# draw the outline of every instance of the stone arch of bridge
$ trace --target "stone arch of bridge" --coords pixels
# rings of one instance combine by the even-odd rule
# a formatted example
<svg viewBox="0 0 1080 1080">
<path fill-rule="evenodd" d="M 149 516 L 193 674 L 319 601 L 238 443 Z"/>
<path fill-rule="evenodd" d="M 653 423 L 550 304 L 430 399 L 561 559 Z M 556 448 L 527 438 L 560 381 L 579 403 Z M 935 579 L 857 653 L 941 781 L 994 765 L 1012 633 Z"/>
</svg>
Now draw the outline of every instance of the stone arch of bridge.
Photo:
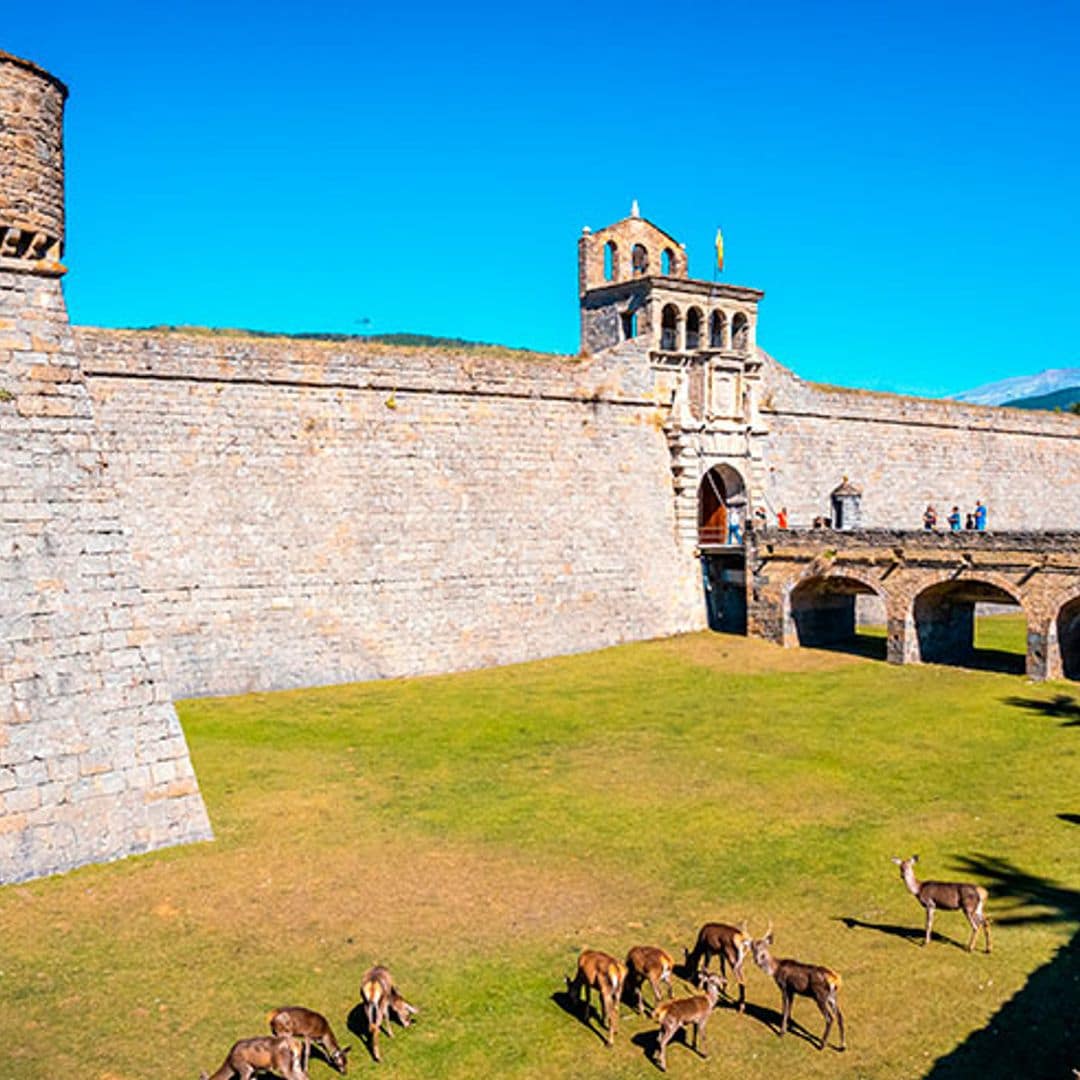
<svg viewBox="0 0 1080 1080">
<path fill-rule="evenodd" d="M 858 638 L 858 596 L 873 596 L 886 605 L 889 599 L 884 588 L 868 574 L 858 569 L 843 567 L 811 571 L 792 584 L 785 597 L 784 624 L 784 644 L 862 652 L 885 658 L 885 643 L 860 642 Z"/>
<path fill-rule="evenodd" d="M 1060 605 L 1054 621 L 1061 674 L 1065 679 L 1080 680 L 1080 592 Z"/>
<path fill-rule="evenodd" d="M 1012 582 L 995 572 L 982 572 L 977 576 L 946 576 L 924 583 L 912 598 L 909 616 L 909 658 L 920 662 L 993 669 L 1012 672 L 1024 670 L 1023 658 L 991 649 L 977 649 L 975 643 L 975 614 L 978 603 L 1015 606 L 1028 623 L 1029 615 L 1024 606 L 1023 597 Z"/>
</svg>

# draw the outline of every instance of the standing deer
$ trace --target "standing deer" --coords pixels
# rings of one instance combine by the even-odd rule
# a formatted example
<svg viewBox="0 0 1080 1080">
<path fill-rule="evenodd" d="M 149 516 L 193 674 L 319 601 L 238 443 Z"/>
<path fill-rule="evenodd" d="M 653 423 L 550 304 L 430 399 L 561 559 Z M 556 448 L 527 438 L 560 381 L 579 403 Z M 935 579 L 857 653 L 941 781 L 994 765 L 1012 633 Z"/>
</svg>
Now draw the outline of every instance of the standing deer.
<svg viewBox="0 0 1080 1080">
<path fill-rule="evenodd" d="M 379 1028 L 383 1027 L 389 1037 L 393 1038 L 393 1031 L 387 1015 L 392 1014 L 404 1028 L 410 1026 L 412 1016 L 417 1014 L 418 1010 L 407 1002 L 398 991 L 388 969 L 378 964 L 368 970 L 361 979 L 360 994 L 368 1026 L 372 1056 L 377 1061 L 381 1060 L 378 1045 Z"/>
<path fill-rule="evenodd" d="M 729 963 L 739 985 L 738 1010 L 741 1014 L 745 1008 L 745 977 L 743 967 L 745 959 L 750 950 L 751 937 L 747 931 L 747 925 L 745 921 L 737 928 L 729 924 L 719 923 L 707 923 L 701 927 L 693 951 L 684 951 L 684 964 L 690 977 L 696 979 L 699 970 L 707 971 L 709 959 L 714 955 L 719 957 L 722 988 L 726 992 L 728 984 L 726 969 Z"/>
<path fill-rule="evenodd" d="M 301 1064 L 302 1045 L 300 1041 L 290 1036 L 262 1036 L 238 1041 L 233 1045 L 221 1067 L 209 1078 L 204 1070 L 200 1075 L 202 1080 L 231 1080 L 236 1077 L 240 1080 L 250 1080 L 257 1073 L 273 1071 L 285 1080 L 309 1080 L 308 1074 Z"/>
<path fill-rule="evenodd" d="M 666 1071 L 666 1046 L 680 1029 L 692 1024 L 694 1028 L 693 1049 L 705 1059 L 708 1055 L 705 1036 L 707 1022 L 718 1001 L 722 978 L 713 973 L 701 972 L 699 984 L 706 994 L 662 1002 L 653 1010 L 653 1018 L 659 1022 L 657 1053 L 657 1063 L 661 1071 Z"/>
<path fill-rule="evenodd" d="M 618 1007 L 627 970 L 618 960 L 606 953 L 596 950 L 585 950 L 580 955 L 574 979 L 566 978 L 567 991 L 572 1000 L 580 999 L 584 990 L 583 1021 L 588 1025 L 591 1002 L 591 990 L 596 989 L 601 999 L 601 1020 L 608 1027 L 607 1043 L 612 1045 L 618 1026 Z"/>
<path fill-rule="evenodd" d="M 902 879 L 909 890 L 926 910 L 926 926 L 924 946 L 930 943 L 935 909 L 962 910 L 971 926 L 971 934 L 967 947 L 968 952 L 973 951 L 979 928 L 983 930 L 985 941 L 985 952 L 991 953 L 990 918 L 985 914 L 984 906 L 988 896 L 987 890 L 981 886 L 965 883 L 948 883 L 933 881 L 919 882 L 915 877 L 913 866 L 918 860 L 918 856 L 914 855 L 907 859 L 891 857 L 891 861 L 899 867 Z"/>
<path fill-rule="evenodd" d="M 644 1013 L 643 988 L 646 979 L 651 986 L 654 998 L 654 1009 L 660 1001 L 661 994 L 660 983 L 667 983 L 669 1000 L 673 995 L 671 978 L 674 967 L 674 960 L 665 950 L 650 946 L 635 946 L 628 952 L 625 965 L 627 987 L 636 993 L 638 1014 Z"/>
<path fill-rule="evenodd" d="M 831 969 L 823 966 L 807 964 L 791 959 L 774 960 L 768 948 L 773 942 L 771 921 L 764 936 L 751 942 L 751 948 L 755 962 L 764 972 L 775 980 L 782 994 L 782 1015 L 779 1033 L 781 1037 L 785 1034 L 790 1019 L 793 1001 L 796 995 L 808 996 L 814 999 L 826 1022 L 819 1049 L 825 1049 L 834 1017 L 838 1024 L 840 1035 L 839 1051 L 845 1049 L 844 1021 L 838 1002 L 838 993 L 842 984 L 841 976 Z"/>
<path fill-rule="evenodd" d="M 289 1006 L 273 1010 L 267 1017 L 273 1035 L 292 1035 L 303 1039 L 302 1068 L 307 1071 L 312 1041 L 320 1046 L 334 1068 L 343 1075 L 347 1075 L 347 1056 L 351 1047 L 340 1048 L 327 1019 L 319 1013 L 300 1006 Z"/>
</svg>

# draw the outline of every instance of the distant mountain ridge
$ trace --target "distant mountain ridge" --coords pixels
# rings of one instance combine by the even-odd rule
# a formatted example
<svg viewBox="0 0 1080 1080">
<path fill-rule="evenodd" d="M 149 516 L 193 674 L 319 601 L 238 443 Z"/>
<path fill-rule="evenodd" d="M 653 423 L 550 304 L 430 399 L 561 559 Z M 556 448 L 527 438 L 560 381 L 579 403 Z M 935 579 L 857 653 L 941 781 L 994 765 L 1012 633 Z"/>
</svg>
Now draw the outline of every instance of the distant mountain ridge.
<svg viewBox="0 0 1080 1080">
<path fill-rule="evenodd" d="M 1025 403 L 1022 407 L 1039 408 L 1049 408 L 1055 405 L 1039 405 L 1025 404 L 1031 399 L 1042 397 L 1075 388 L 1080 397 L 1080 367 L 1045 370 L 1035 375 L 1017 376 L 984 385 L 958 394 L 950 395 L 954 400 L 977 404 L 994 405 Z"/>
<path fill-rule="evenodd" d="M 1064 410 L 1080 403 L 1080 384 L 1050 393 L 1008 401 L 1003 404 L 1010 407 L 1026 409 L 1053 410 Z"/>
</svg>

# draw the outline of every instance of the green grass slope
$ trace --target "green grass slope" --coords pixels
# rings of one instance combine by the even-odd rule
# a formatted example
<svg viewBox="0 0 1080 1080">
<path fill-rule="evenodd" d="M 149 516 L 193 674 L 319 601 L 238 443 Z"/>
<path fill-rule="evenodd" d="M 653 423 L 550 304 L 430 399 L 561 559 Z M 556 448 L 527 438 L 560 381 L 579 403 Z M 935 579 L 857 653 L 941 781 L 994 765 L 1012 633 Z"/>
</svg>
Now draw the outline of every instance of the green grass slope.
<svg viewBox="0 0 1080 1080">
<path fill-rule="evenodd" d="M 185 702 L 179 708 L 218 840 L 0 890 L 0 993 L 8 1022 L 3 1074 L 30 1080 L 184 1078 L 218 1067 L 233 1039 L 263 1033 L 268 1009 L 297 1002 L 324 1011 L 353 1051 L 352 1076 L 376 1069 L 348 1024 L 364 968 L 386 962 L 421 1015 L 416 1025 L 382 1041 L 384 1074 L 399 1077 L 650 1077 L 653 1024 L 625 1010 L 614 1049 L 566 1009 L 563 978 L 586 945 L 622 954 L 634 943 L 655 943 L 681 955 L 706 919 L 773 921 L 778 951 L 840 970 L 850 1049 L 820 1052 L 805 1038 L 823 1026 L 812 1001 L 796 1001 L 794 1032 L 777 1039 L 779 993 L 759 971 L 748 972 L 748 1016 L 721 1005 L 710 1023 L 708 1062 L 679 1040 L 668 1049 L 669 1075 L 711 1077 L 1067 1076 L 1075 1056 L 1076 931 L 1080 915 L 1078 716 L 1076 684 L 1034 686 L 1014 676 L 926 667 L 895 668 L 851 656 L 799 651 L 718 635 L 696 635 L 525 665 L 453 676 Z M 924 915 L 887 858 L 917 851 L 926 877 L 966 876 L 990 886 L 995 952 L 968 955 L 963 917 L 941 912 L 930 949 L 918 947 Z M 1017 648 L 1016 623 L 997 619 L 981 643 L 990 648 Z M 312 1062 L 312 1080 L 333 1076 L 323 1061 Z"/>
</svg>

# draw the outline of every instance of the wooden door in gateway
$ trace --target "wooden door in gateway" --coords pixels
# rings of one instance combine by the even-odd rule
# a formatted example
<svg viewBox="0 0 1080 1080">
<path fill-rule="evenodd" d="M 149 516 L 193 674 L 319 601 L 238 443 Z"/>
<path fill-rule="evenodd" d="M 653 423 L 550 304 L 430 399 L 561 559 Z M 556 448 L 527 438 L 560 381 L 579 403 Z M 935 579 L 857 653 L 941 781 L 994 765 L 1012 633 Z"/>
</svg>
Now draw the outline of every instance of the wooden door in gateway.
<svg viewBox="0 0 1080 1080">
<path fill-rule="evenodd" d="M 699 544 L 725 544 L 727 540 L 727 531 L 728 517 L 722 494 L 710 476 L 706 476 L 701 491 L 699 510 Z"/>
</svg>

